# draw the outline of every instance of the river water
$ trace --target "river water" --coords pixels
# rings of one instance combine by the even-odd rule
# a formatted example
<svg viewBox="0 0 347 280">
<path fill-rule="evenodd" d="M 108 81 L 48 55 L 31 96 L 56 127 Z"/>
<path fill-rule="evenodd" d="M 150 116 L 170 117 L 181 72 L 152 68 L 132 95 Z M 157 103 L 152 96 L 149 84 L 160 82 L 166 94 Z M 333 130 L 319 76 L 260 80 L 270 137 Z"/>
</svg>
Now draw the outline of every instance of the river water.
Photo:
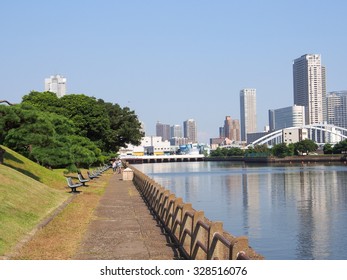
<svg viewBox="0 0 347 280">
<path fill-rule="evenodd" d="M 247 235 L 250 246 L 269 260 L 300 260 L 309 259 L 332 260 L 347 260 L 347 166 L 343 165 L 318 164 L 296 165 L 284 165 L 246 164 L 242 162 L 179 162 L 177 163 L 157 163 L 136 165 L 135 167 L 168 189 L 178 197 L 182 197 L 184 202 L 191 202 L 195 210 L 203 210 L 207 218 L 214 221 L 222 221 L 225 230 L 235 236 Z"/>
</svg>

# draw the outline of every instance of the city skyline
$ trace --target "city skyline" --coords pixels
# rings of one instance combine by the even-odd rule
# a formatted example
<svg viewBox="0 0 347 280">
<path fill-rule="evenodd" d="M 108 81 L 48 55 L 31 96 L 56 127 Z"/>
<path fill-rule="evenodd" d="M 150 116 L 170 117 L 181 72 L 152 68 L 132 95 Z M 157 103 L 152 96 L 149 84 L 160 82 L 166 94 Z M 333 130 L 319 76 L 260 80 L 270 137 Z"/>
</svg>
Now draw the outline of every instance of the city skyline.
<svg viewBox="0 0 347 280">
<path fill-rule="evenodd" d="M 207 143 L 210 138 L 218 137 L 220 122 L 227 116 L 240 120 L 239 93 L 242 88 L 255 88 L 257 92 L 257 127 L 260 131 L 268 122 L 268 110 L 287 107 L 293 105 L 293 85 L 292 64 L 295 59 L 306 53 L 320 54 L 326 70 L 326 84 L 327 92 L 346 90 L 347 69 L 343 66 L 347 56 L 343 46 L 346 45 L 344 15 L 347 2 L 335 0 L 324 3 L 313 1 L 249 1 L 219 1 L 215 3 L 204 1 L 177 1 L 173 3 L 158 1 L 130 1 L 122 2 L 105 0 L 101 4 L 90 1 L 69 1 L 63 0 L 59 3 L 64 6 L 64 21 L 60 20 L 60 13 L 47 13 L 56 9 L 55 3 L 48 1 L 37 1 L 33 2 L 11 1 L 3 3 L 0 21 L 3 28 L 0 50 L 2 57 L 1 78 L 1 97 L 13 103 L 19 103 L 22 97 L 32 90 L 43 91 L 42 79 L 53 73 L 59 73 L 69 80 L 69 93 L 81 93 L 108 101 L 134 110 L 146 127 L 146 134 L 154 135 L 156 121 L 174 124 L 193 117 L 198 125 L 199 141 Z M 307 11 L 313 10 L 319 21 L 307 21 Z"/>
</svg>

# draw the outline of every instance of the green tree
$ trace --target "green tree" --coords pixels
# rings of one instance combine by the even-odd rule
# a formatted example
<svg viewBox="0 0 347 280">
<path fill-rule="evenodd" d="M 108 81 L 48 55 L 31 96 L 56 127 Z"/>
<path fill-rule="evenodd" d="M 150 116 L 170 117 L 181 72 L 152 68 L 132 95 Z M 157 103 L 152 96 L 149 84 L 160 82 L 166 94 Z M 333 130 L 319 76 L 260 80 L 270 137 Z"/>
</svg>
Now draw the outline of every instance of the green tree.
<svg viewBox="0 0 347 280">
<path fill-rule="evenodd" d="M 269 148 L 268 148 L 267 144 L 264 144 L 260 145 L 255 145 L 254 148 L 254 152 L 259 153 L 267 153 L 269 152 Z"/>
<path fill-rule="evenodd" d="M 288 156 L 292 155 L 292 151 L 290 146 L 285 143 L 280 143 L 275 145 L 274 145 L 272 149 L 272 153 L 274 156 L 282 158 Z"/>
<path fill-rule="evenodd" d="M 300 141 L 296 143 L 294 143 L 295 154 L 301 154 L 313 152 L 317 150 L 318 146 L 315 142 L 309 139 L 305 139 L 305 140 Z"/>
<path fill-rule="evenodd" d="M 106 110 L 108 115 L 110 124 L 110 128 L 107 132 L 104 139 L 104 149 L 107 151 L 117 151 L 121 147 L 126 147 L 126 143 L 127 144 L 139 145 L 141 140 L 144 135 L 141 129 L 141 124 L 137 116 L 134 111 L 127 107 L 121 108 L 118 104 L 106 103 L 100 98 L 97 102 L 103 105 Z"/>
<path fill-rule="evenodd" d="M 93 97 L 89 97 L 82 94 L 69 94 L 59 99 L 50 92 L 38 93 L 40 92 L 31 92 L 30 94 L 23 97 L 23 104 L 28 104 L 44 112 L 53 112 L 66 117 L 72 121 L 76 129 L 74 134 L 89 138 L 92 141 L 104 152 L 117 152 L 120 147 L 125 147 L 127 143 L 138 145 L 143 135 L 141 131 L 141 125 L 134 111 L 130 110 L 128 107 L 122 108 L 119 105 L 105 102 L 101 99 L 97 100 Z"/>
<path fill-rule="evenodd" d="M 224 147 L 223 148 L 219 147 L 215 150 L 211 151 L 210 156 L 217 157 L 226 157 L 239 156 L 243 156 L 244 154 L 243 150 L 239 148 L 235 147 L 228 148 Z"/>
<path fill-rule="evenodd" d="M 346 153 L 347 151 L 347 140 L 342 140 L 344 141 L 341 141 L 335 144 L 333 148 L 333 153 L 335 154 L 339 154 Z"/>
<path fill-rule="evenodd" d="M 326 143 L 323 148 L 324 155 L 325 154 L 332 154 L 333 152 L 333 147 L 330 143 Z"/>
<path fill-rule="evenodd" d="M 31 151 L 34 146 L 48 147 L 53 142 L 53 138 L 54 128 L 51 122 L 47 119 L 46 115 L 40 112 L 35 110 L 21 109 L 14 108 L 10 115 L 15 113 L 19 119 L 17 125 L 12 128 L 7 127 L 6 135 L 4 139 L 3 143 L 10 148 L 28 157 L 29 157 Z"/>
<path fill-rule="evenodd" d="M 72 165 L 81 166 L 87 166 L 101 161 L 101 151 L 91 140 L 85 137 L 74 135 L 76 129 L 73 122 L 65 117 L 54 113 L 42 112 L 27 104 L 4 108 L 0 105 L 0 112 L 1 118 L 0 123 L 2 143 L 12 149 L 46 166 L 53 167 L 64 167 Z"/>
</svg>

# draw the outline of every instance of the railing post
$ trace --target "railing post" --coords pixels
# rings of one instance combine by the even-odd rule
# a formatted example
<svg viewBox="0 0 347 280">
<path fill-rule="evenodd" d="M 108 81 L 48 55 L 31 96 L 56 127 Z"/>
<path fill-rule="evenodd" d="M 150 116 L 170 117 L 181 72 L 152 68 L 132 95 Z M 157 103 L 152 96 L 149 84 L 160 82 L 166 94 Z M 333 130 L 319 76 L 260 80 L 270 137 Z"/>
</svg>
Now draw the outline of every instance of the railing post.
<svg viewBox="0 0 347 280">
<path fill-rule="evenodd" d="M 181 225 L 180 226 L 181 221 L 181 219 L 180 221 L 181 216 L 179 212 L 181 211 L 180 208 L 183 204 L 183 200 L 180 196 L 179 198 L 176 198 L 174 202 L 174 211 L 173 215 L 172 228 L 171 227 L 172 232 L 176 239 L 177 240 L 179 240 L 180 235 L 180 231 Z"/>
<path fill-rule="evenodd" d="M 215 233 L 217 232 L 222 235 L 223 235 L 223 223 L 218 221 L 216 222 L 211 222 L 209 235 L 208 254 L 208 259 L 224 259 L 225 254 L 226 250 L 225 251 L 225 246 L 219 242 L 214 242 L 213 238 Z"/>
<path fill-rule="evenodd" d="M 167 228 L 171 230 L 172 230 L 173 224 L 174 208 L 174 202 L 176 198 L 177 197 L 173 194 L 170 194 L 168 198 L 168 210 L 165 219 L 165 223 Z"/>
<path fill-rule="evenodd" d="M 242 251 L 247 253 L 248 249 L 249 249 L 248 238 L 245 236 L 241 236 L 239 237 L 235 237 L 232 242 L 233 245 L 232 250 L 232 259 L 234 260 L 238 259 L 237 258 L 238 253 Z"/>
<path fill-rule="evenodd" d="M 206 241 L 207 235 L 205 230 L 199 226 L 198 225 L 198 221 L 204 221 L 204 211 L 196 211 L 194 214 L 193 219 L 192 244 L 191 252 L 192 252 L 190 257 L 193 259 L 198 260 L 202 260 L 206 259 L 206 254 L 202 250 L 197 247 L 197 241 L 201 241 L 202 243 L 206 243 Z"/>
<path fill-rule="evenodd" d="M 191 234 L 192 235 L 193 222 L 192 218 L 188 216 L 187 212 L 193 212 L 192 204 L 190 203 L 185 203 L 183 206 L 181 220 L 180 239 L 180 244 L 189 255 L 191 254 L 191 247 L 192 239 Z M 185 230 L 186 230 L 191 233 L 190 234 L 190 235 L 184 234 Z"/>
</svg>

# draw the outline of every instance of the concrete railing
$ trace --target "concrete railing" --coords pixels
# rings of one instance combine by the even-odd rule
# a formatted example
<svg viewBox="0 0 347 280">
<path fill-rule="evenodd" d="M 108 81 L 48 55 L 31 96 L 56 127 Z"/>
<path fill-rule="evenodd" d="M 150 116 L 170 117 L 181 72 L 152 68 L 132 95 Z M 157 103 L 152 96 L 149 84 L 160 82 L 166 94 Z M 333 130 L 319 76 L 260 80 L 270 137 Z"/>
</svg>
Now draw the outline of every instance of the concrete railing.
<svg viewBox="0 0 347 280">
<path fill-rule="evenodd" d="M 197 260 L 206 260 L 216 259 L 225 260 L 248 259 L 263 259 L 263 257 L 255 252 L 248 244 L 248 238 L 244 236 L 236 237 L 224 231 L 222 222 L 215 222 L 208 220 L 205 216 L 203 211 L 195 211 L 190 203 L 184 203 L 182 199 L 178 197 L 132 166 L 128 166 L 134 171 L 133 182 L 140 192 L 150 208 L 174 240 L 186 258 Z"/>
</svg>

